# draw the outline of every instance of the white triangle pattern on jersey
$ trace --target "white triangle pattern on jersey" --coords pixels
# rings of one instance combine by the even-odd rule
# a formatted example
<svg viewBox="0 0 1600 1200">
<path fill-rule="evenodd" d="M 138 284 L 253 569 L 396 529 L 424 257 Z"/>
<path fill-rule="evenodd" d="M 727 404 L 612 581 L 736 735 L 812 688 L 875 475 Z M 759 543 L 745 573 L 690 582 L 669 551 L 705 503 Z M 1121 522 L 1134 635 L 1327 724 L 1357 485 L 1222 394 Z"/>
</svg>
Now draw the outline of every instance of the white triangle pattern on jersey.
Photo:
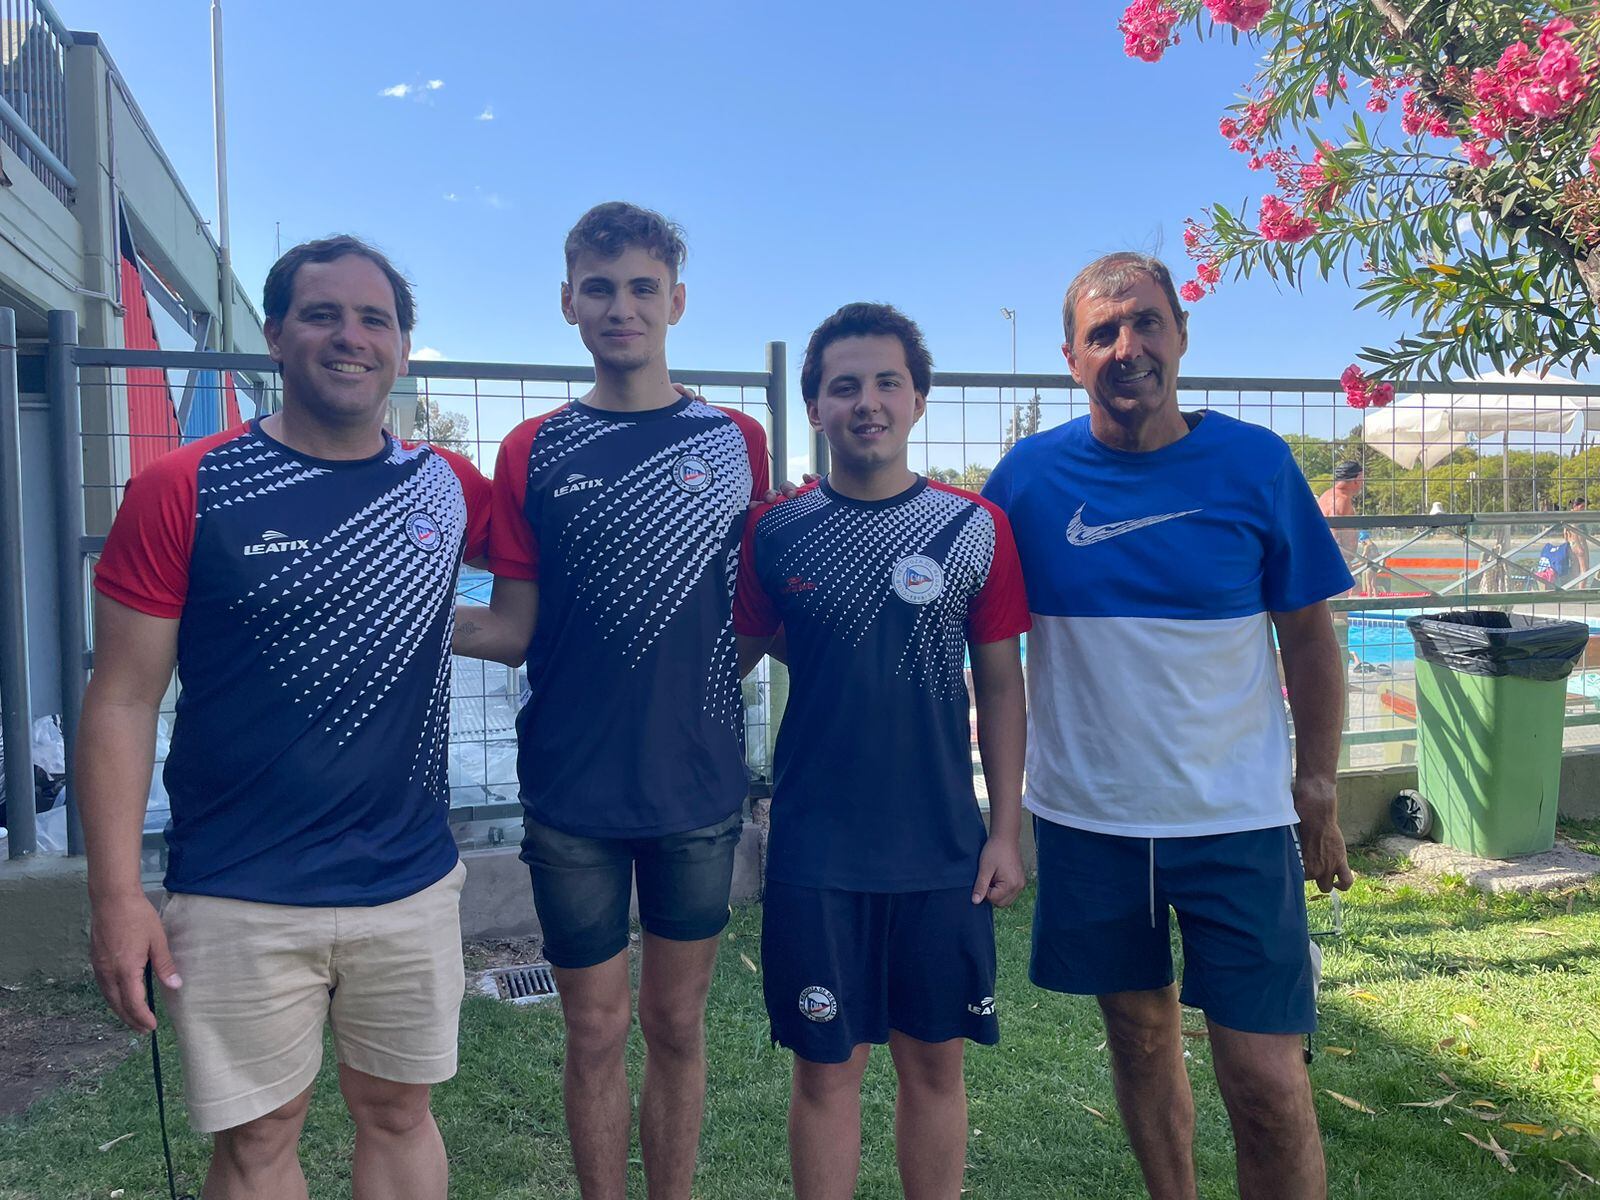
<svg viewBox="0 0 1600 1200">
<path fill-rule="evenodd" d="M 210 504 L 215 507 L 229 507 L 329 473 L 327 468 L 313 467 L 286 455 L 256 437 L 237 438 L 216 447 L 202 458 L 197 475 L 199 490 L 206 493 Z"/>
<path fill-rule="evenodd" d="M 269 647 L 267 665 L 295 707 L 322 724 L 322 731 L 342 747 L 372 718 L 382 700 L 420 649 L 438 654 L 439 661 L 411 777 L 423 772 L 428 790 L 447 803 L 446 750 L 454 582 L 468 517 L 461 485 L 448 462 L 432 453 L 414 472 L 302 551 L 285 557 L 269 577 L 229 605 Z M 242 485 L 230 475 L 226 459 L 202 468 L 199 506 L 233 503 L 328 473 L 325 469 L 309 468 L 238 497 L 229 495 Z M 440 529 L 439 546 L 430 552 L 416 545 L 406 533 L 407 518 L 420 511 L 428 514 Z M 252 470 L 262 455 L 231 463 L 233 471 Z M 442 640 L 427 636 L 442 623 Z M 418 458 L 422 447 L 404 457 Z M 267 456 L 288 458 L 268 449 Z"/>
<path fill-rule="evenodd" d="M 937 599 L 918 607 L 912 633 L 895 668 L 898 675 L 941 698 L 957 697 L 965 686 L 962 668 L 966 649 L 966 626 L 970 605 L 986 581 L 993 561 L 996 534 L 993 519 L 983 507 L 968 499 L 930 486 L 907 502 L 877 509 L 838 502 L 820 487 L 774 507 L 760 520 L 762 529 L 775 529 L 825 513 L 805 534 L 786 549 L 773 567 L 781 577 L 795 575 L 827 583 L 800 600 L 826 627 L 859 646 L 887 602 L 897 601 L 891 579 L 895 563 L 909 554 L 928 554 L 930 544 L 953 522 L 962 521 L 940 563 L 946 584 Z"/>
<path fill-rule="evenodd" d="M 593 493 L 563 526 L 558 551 L 569 575 L 574 603 L 589 611 L 607 639 L 617 638 L 622 659 L 637 668 L 718 557 L 730 597 L 738 566 L 738 537 L 728 538 L 747 508 L 753 484 L 746 441 L 737 423 L 703 402 L 693 402 L 670 419 L 696 425 Z M 592 417 L 574 406 L 547 420 L 534 444 L 530 465 L 530 484 L 540 473 L 558 468 L 561 459 L 598 437 L 636 423 Z M 710 679 L 725 678 L 730 686 L 707 688 L 707 711 L 716 721 L 737 728 L 743 723 L 736 668 L 736 647 L 730 607 L 717 636 L 711 662 L 704 665 Z M 703 491 L 689 492 L 673 481 L 673 465 L 686 455 L 701 457 L 711 469 L 712 481 Z"/>
</svg>

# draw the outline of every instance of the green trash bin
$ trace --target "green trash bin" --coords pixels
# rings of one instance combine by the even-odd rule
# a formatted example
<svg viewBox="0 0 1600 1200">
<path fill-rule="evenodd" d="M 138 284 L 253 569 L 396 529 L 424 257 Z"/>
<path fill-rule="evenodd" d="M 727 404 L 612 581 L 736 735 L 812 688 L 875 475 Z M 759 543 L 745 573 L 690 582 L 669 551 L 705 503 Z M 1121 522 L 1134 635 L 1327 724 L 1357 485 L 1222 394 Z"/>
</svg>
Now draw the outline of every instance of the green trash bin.
<svg viewBox="0 0 1600 1200">
<path fill-rule="evenodd" d="M 1479 857 L 1502 858 L 1548 850 L 1553 846 L 1559 794 L 1566 681 L 1588 641 L 1588 624 L 1492 611 L 1462 611 L 1407 619 L 1416 647 L 1417 794 L 1404 794 L 1395 801 L 1395 823 L 1405 831 L 1430 833 L 1440 841 Z"/>
</svg>

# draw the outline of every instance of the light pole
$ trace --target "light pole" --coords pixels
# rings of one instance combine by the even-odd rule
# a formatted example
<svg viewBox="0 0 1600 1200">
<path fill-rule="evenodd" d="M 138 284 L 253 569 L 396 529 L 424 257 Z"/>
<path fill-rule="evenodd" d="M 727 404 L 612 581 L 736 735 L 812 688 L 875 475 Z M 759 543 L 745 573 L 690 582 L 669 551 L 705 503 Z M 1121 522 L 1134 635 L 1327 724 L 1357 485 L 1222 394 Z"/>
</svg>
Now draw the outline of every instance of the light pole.
<svg viewBox="0 0 1600 1200">
<path fill-rule="evenodd" d="M 1010 307 L 1001 307 L 1000 312 L 1003 318 L 1011 324 L 1011 367 L 1013 402 L 1013 413 L 1012 418 L 1014 435 L 1021 431 L 1015 428 L 1019 424 L 1016 387 L 1017 353 L 1016 310 Z"/>
</svg>

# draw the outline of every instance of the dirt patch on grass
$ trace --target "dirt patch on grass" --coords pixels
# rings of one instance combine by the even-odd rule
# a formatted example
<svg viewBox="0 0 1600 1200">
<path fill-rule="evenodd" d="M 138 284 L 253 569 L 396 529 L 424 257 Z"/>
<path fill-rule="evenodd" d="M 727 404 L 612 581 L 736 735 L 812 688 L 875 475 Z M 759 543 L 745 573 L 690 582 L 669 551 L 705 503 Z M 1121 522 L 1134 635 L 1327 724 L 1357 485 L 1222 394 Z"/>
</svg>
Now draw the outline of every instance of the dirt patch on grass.
<svg viewBox="0 0 1600 1200">
<path fill-rule="evenodd" d="M 50 1092 L 70 1082 L 96 1074 L 121 1061 L 136 1045 L 132 1034 L 111 1019 L 46 1011 L 0 992 L 0 1119 L 20 1113 Z"/>
</svg>

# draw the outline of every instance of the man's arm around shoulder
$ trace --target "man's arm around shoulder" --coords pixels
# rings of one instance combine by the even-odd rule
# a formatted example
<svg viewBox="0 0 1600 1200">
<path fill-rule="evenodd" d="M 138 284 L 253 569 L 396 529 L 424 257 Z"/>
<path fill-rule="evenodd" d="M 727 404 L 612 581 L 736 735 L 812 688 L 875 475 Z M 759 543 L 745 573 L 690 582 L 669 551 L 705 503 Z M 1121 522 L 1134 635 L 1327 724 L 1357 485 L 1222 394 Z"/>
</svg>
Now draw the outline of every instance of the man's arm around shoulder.
<svg viewBox="0 0 1600 1200">
<path fill-rule="evenodd" d="M 489 605 L 457 605 L 451 650 L 457 655 L 495 661 L 514 667 L 523 663 L 537 623 L 539 592 L 537 581 L 495 576 Z"/>
<path fill-rule="evenodd" d="M 75 779 L 86 844 L 91 910 L 91 958 L 97 982 L 114 1014 L 135 1030 L 153 1031 L 156 1021 L 144 997 L 143 972 L 148 961 L 159 979 L 171 989 L 181 985 L 158 914 L 143 893 L 140 877 L 142 834 L 154 757 L 155 731 L 160 702 L 174 673 L 179 620 L 150 616 L 102 595 L 95 595 L 95 670 L 86 690 L 78 732 Z"/>
</svg>

